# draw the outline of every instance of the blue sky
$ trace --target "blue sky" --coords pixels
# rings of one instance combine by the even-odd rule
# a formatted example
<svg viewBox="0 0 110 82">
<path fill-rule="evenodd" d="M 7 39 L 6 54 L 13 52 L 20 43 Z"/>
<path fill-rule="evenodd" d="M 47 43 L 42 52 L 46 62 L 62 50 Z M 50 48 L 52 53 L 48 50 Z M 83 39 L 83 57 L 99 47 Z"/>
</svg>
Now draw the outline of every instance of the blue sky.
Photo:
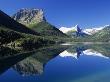
<svg viewBox="0 0 110 82">
<path fill-rule="evenodd" d="M 102 26 L 110 24 L 110 0 L 0 0 L 0 9 L 6 13 L 10 15 L 14 14 L 16 11 L 22 8 L 40 8 L 44 9 L 46 19 L 52 24 L 58 27 L 64 26 L 69 27 L 77 25 L 75 24 L 79 24 L 79 26 L 83 28 L 90 27 L 98 26 Z"/>
</svg>

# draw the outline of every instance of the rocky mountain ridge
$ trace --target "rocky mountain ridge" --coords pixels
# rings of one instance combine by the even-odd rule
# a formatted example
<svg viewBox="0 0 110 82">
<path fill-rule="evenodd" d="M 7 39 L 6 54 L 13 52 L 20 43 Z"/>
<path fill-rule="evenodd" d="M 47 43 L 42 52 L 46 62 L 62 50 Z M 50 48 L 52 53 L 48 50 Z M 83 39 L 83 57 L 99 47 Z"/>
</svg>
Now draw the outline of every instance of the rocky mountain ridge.
<svg viewBox="0 0 110 82">
<path fill-rule="evenodd" d="M 46 21 L 45 16 L 44 18 L 44 13 L 43 9 L 39 9 L 31 8 L 33 9 L 29 8 L 31 9 L 27 8 L 23 8 L 21 9 L 16 13 L 12 16 L 13 19 L 25 25 L 33 24 L 41 22 Z"/>
</svg>

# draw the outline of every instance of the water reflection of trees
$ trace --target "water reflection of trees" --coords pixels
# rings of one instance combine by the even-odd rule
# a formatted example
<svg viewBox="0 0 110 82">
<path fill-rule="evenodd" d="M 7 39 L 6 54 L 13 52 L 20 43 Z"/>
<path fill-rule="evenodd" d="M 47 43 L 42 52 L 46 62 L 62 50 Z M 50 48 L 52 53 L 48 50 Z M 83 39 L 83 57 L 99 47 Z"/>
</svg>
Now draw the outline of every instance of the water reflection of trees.
<svg viewBox="0 0 110 82">
<path fill-rule="evenodd" d="M 92 45 L 91 48 L 96 51 L 104 55 L 105 56 L 110 57 L 110 44 L 95 44 L 97 45 Z"/>
<path fill-rule="evenodd" d="M 55 57 L 60 53 L 69 47 L 67 46 L 62 46 L 54 45 L 56 46 L 43 47 L 33 51 L 24 51 L 19 49 L 17 50 L 12 49 L 8 48 L 5 48 L 1 49 L 0 58 L 0 74 L 4 73 L 6 70 L 13 66 L 13 69 L 17 71 L 19 74 L 26 75 L 42 74 L 43 70 L 43 65 L 44 67 L 46 63 L 50 60 Z"/>
</svg>

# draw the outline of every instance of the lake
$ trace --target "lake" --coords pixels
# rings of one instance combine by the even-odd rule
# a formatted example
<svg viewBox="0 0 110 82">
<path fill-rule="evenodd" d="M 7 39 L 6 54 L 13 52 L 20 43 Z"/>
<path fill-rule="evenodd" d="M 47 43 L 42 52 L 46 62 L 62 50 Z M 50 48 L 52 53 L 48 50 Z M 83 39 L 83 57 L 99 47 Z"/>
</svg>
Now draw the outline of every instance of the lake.
<svg viewBox="0 0 110 82">
<path fill-rule="evenodd" d="M 17 49 L 11 48 L 6 48 L 2 47 L 0 51 L 0 82 L 110 82 L 110 44 L 81 44 L 77 43 L 79 44 L 65 45 L 61 45 L 47 46 L 32 50 L 25 50 L 18 48 Z"/>
</svg>

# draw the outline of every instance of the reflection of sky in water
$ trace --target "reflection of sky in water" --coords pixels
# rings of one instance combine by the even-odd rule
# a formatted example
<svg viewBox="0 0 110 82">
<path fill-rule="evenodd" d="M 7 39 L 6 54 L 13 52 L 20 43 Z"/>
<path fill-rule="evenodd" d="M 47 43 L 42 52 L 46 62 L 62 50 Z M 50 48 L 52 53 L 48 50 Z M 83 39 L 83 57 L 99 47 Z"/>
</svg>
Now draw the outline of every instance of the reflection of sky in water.
<svg viewBox="0 0 110 82">
<path fill-rule="evenodd" d="M 65 51 L 61 53 L 56 57 L 51 60 L 45 65 L 43 74 L 34 76 L 25 76 L 27 77 L 19 75 L 18 73 L 11 68 L 12 69 L 7 70 L 7 72 L 6 72 L 0 76 L 0 82 L 7 82 L 11 81 L 22 82 L 26 81 L 27 82 L 99 82 L 97 81 L 102 82 L 109 82 L 110 80 L 109 75 L 110 77 L 110 59 L 107 57 L 98 52 L 91 49 L 88 49 L 83 51 L 75 53 L 69 52 L 66 50 Z M 79 54 L 77 53 L 81 53 L 80 56 L 76 56 Z"/>
<path fill-rule="evenodd" d="M 88 77 L 89 79 L 93 77 L 97 76 L 98 78 L 96 79 L 100 80 L 100 78 L 98 77 L 98 73 L 99 75 L 102 71 L 102 74 L 104 71 L 104 73 L 108 70 L 109 72 L 110 64 L 110 60 L 108 59 L 107 59 L 100 57 L 96 56 L 92 56 L 82 55 L 77 61 L 74 57 L 74 60 L 71 56 L 69 57 L 63 57 L 59 56 L 52 60 L 46 65 L 45 70 L 46 70 L 45 72 L 51 71 L 48 73 L 48 77 L 49 75 L 50 77 L 55 79 L 55 78 L 57 79 L 58 78 L 62 79 L 60 78 L 64 79 L 73 80 L 73 81 L 84 77 Z M 91 76 L 92 74 L 92 77 Z"/>
</svg>

